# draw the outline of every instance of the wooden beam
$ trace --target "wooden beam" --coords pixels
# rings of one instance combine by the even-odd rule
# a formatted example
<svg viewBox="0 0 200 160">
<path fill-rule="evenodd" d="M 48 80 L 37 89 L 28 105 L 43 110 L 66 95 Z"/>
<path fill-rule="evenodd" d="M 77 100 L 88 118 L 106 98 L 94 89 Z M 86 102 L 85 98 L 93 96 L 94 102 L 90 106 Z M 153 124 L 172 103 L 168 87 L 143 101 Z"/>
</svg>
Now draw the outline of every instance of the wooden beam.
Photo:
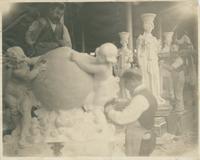
<svg viewBox="0 0 200 160">
<path fill-rule="evenodd" d="M 129 46 L 128 46 L 131 51 L 133 51 L 133 31 L 132 27 L 133 29 L 132 18 L 133 18 L 132 13 L 132 4 L 131 3 L 127 3 L 126 8 L 126 18 L 127 26 L 127 30 L 130 34 L 129 41 Z"/>
</svg>

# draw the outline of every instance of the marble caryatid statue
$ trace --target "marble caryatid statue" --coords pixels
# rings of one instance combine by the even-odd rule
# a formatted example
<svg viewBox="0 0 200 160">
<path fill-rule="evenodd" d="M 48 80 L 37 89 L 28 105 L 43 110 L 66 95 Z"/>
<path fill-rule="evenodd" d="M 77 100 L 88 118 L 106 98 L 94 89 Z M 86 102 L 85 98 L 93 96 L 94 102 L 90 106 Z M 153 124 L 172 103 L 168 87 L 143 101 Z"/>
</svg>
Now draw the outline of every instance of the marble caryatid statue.
<svg viewBox="0 0 200 160">
<path fill-rule="evenodd" d="M 169 60 L 172 47 L 172 44 L 174 32 L 164 32 L 163 37 L 163 46 L 160 52 L 160 74 L 161 80 L 160 78 L 161 86 L 161 92 L 164 97 L 168 98 L 172 98 L 174 97 L 173 88 L 173 84 L 171 74 L 172 73 L 168 71 L 170 70 L 166 70 L 164 66 Z"/>
<path fill-rule="evenodd" d="M 120 32 L 119 34 L 120 38 L 120 42 L 122 46 L 119 50 L 118 53 L 119 57 L 118 58 L 118 72 L 119 76 L 122 75 L 123 72 L 128 69 L 131 68 L 131 64 L 133 61 L 133 53 L 128 47 L 129 39 L 129 35 L 131 35 L 127 32 Z"/>
<path fill-rule="evenodd" d="M 143 83 L 146 87 L 150 89 L 160 105 L 165 104 L 166 101 L 161 97 L 160 78 L 159 68 L 158 59 L 158 55 L 160 48 L 160 44 L 156 37 L 155 38 L 152 34 L 152 30 L 154 29 L 154 20 L 156 16 L 156 14 L 150 13 L 146 13 L 141 15 L 141 18 L 143 22 L 143 25 L 144 33 L 138 37 L 137 42 L 138 59 L 140 68 L 141 68 L 143 79 Z"/>
<path fill-rule="evenodd" d="M 133 61 L 133 52 L 128 48 L 129 38 L 130 35 L 129 32 L 121 32 L 119 33 L 120 41 L 120 42 L 122 46 L 118 51 L 118 55 L 117 70 L 117 76 L 119 76 L 119 77 L 123 74 L 124 70 L 125 72 L 126 70 L 131 68 L 131 64 Z M 123 83 L 121 83 L 120 86 L 120 98 L 125 99 L 128 97 L 128 96 L 125 89 L 123 85 Z"/>
</svg>

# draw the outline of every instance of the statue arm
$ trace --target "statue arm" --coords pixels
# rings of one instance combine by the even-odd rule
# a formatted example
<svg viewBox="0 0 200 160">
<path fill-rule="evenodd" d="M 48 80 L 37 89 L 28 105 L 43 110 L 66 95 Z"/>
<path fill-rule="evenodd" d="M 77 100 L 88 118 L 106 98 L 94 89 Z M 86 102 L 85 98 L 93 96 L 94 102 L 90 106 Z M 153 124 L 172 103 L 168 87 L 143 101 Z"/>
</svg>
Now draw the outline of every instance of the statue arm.
<svg viewBox="0 0 200 160">
<path fill-rule="evenodd" d="M 31 65 L 33 65 L 37 63 L 41 57 L 42 56 L 38 56 L 38 57 L 29 58 L 28 63 Z"/>
<path fill-rule="evenodd" d="M 106 71 L 105 70 L 105 67 L 102 65 L 95 64 L 96 60 L 97 59 L 93 57 L 83 53 L 80 53 L 74 50 L 72 50 L 71 53 L 71 60 L 75 62 L 79 67 L 81 69 L 86 72 L 90 74 L 96 74 L 102 72 Z"/>
<path fill-rule="evenodd" d="M 35 77 L 36 79 L 36 77 L 39 73 L 39 68 L 38 67 L 30 71 L 27 66 L 27 69 L 23 68 L 24 69 L 15 69 L 13 72 L 14 76 L 21 79 L 28 81 L 30 81 L 34 79 Z"/>
<path fill-rule="evenodd" d="M 86 61 L 77 60 L 77 61 L 74 62 L 81 68 L 81 69 L 90 74 L 97 74 L 105 71 L 105 69 L 103 65 L 98 65 L 93 63 L 89 63 Z"/>
<path fill-rule="evenodd" d="M 75 57 L 73 56 L 77 57 L 81 58 L 81 57 L 86 61 L 88 61 L 88 63 L 92 63 L 96 62 L 96 58 L 87 54 L 88 53 L 81 53 L 72 49 L 71 52 L 71 57 Z"/>
<path fill-rule="evenodd" d="M 141 55 L 142 43 L 142 39 L 141 35 L 137 38 L 136 42 L 136 46 L 138 55 L 139 57 Z"/>
</svg>

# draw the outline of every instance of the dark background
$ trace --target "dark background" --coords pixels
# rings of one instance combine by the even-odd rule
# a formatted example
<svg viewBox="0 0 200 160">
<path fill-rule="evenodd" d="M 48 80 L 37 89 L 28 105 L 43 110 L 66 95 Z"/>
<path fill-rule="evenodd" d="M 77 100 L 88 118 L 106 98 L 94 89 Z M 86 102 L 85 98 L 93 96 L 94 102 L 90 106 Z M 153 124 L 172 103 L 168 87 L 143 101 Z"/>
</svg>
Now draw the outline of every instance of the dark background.
<svg viewBox="0 0 200 160">
<path fill-rule="evenodd" d="M 73 48 L 79 51 L 83 51 L 90 52 L 94 51 L 96 47 L 105 42 L 114 42 L 119 48 L 119 39 L 118 32 L 127 31 L 126 23 L 127 23 L 126 17 L 127 3 L 123 2 L 120 3 L 116 2 L 89 2 L 85 3 L 66 3 L 66 7 L 65 12 L 64 21 L 69 31 L 72 40 Z M 193 11 L 192 16 L 184 16 L 183 13 L 184 8 L 182 9 L 177 9 L 176 5 L 182 5 L 181 2 L 133 2 L 128 4 L 132 6 L 133 36 L 133 48 L 135 48 L 136 38 L 143 32 L 141 19 L 140 15 L 147 12 L 151 12 L 157 14 L 155 21 L 155 28 L 153 33 L 156 37 L 160 39 L 163 32 L 167 31 L 171 31 L 177 24 L 177 29 L 181 29 L 186 30 L 193 43 L 196 49 L 198 45 L 197 38 L 198 33 L 197 28 L 197 11 Z M 19 45 L 25 49 L 27 47 L 24 41 L 24 36 L 26 31 L 28 27 L 32 22 L 35 19 L 46 10 L 46 3 L 17 3 L 12 5 L 11 11 L 3 16 L 3 49 L 6 50 L 9 46 Z"/>
</svg>

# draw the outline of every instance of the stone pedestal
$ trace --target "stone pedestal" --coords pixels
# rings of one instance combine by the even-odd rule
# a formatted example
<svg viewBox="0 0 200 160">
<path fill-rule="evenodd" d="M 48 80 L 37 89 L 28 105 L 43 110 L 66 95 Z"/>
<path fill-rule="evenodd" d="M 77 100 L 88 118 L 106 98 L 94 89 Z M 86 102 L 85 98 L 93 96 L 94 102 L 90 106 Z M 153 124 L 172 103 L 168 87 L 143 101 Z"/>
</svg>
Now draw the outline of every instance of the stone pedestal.
<svg viewBox="0 0 200 160">
<path fill-rule="evenodd" d="M 154 128 L 157 136 L 159 137 L 163 135 L 163 134 L 167 132 L 167 124 L 166 117 L 168 117 L 172 109 L 172 106 L 169 104 L 165 104 L 161 106 L 158 106 L 158 109 L 155 116 L 154 121 Z"/>
<path fill-rule="evenodd" d="M 167 132 L 167 125 L 166 121 L 164 117 L 155 117 L 155 122 L 154 126 L 155 132 L 158 137 L 160 137 L 165 133 Z"/>
</svg>

